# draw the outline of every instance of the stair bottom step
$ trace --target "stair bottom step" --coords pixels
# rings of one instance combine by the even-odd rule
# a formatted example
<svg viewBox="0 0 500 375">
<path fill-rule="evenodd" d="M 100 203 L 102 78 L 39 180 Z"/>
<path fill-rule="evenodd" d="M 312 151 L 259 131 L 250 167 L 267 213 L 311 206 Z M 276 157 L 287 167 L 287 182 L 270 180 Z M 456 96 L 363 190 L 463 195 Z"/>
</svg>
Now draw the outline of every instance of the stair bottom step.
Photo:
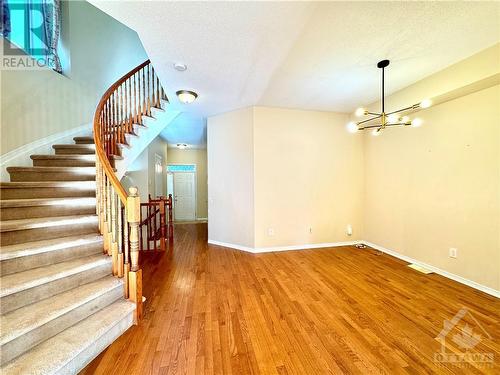
<svg viewBox="0 0 500 375">
<path fill-rule="evenodd" d="M 38 375 L 59 374 L 76 374 L 108 346 L 133 325 L 134 304 L 125 300 L 119 300 L 35 347 L 26 353 L 3 366 L 0 371 L 3 375 L 26 374 Z"/>
</svg>

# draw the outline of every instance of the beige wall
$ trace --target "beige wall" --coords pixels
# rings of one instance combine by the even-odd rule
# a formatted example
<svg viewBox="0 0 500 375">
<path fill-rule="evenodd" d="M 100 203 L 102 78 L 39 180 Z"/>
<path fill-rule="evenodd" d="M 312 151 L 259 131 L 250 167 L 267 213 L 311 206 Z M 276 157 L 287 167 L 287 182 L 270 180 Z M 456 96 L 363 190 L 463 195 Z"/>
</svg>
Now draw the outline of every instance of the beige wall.
<svg viewBox="0 0 500 375">
<path fill-rule="evenodd" d="M 209 240 L 257 249 L 331 243 L 361 239 L 362 229 L 361 207 L 363 192 L 363 169 L 362 139 L 344 131 L 348 115 L 327 112 L 294 110 L 264 107 L 253 107 L 210 118 L 208 122 L 209 197 Z M 347 236 L 346 230 L 349 224 L 353 226 L 354 236 Z"/>
<path fill-rule="evenodd" d="M 199 219 L 208 218 L 208 195 L 207 172 L 207 149 L 186 149 L 182 150 L 174 147 L 168 149 L 168 157 L 167 164 L 171 163 L 174 164 L 184 163 L 189 164 L 196 164 L 196 180 L 197 184 L 196 199 L 196 217 Z"/>
<path fill-rule="evenodd" d="M 366 185 L 364 202 L 365 240 L 369 241 L 460 276 L 499 290 L 500 260 L 500 245 L 499 241 L 500 221 L 500 85 L 421 111 L 418 116 L 425 119 L 425 126 L 413 129 L 400 128 L 388 130 L 379 137 L 365 136 L 365 181 Z M 448 256 L 451 247 L 458 249 L 458 258 L 454 259 Z"/>
<path fill-rule="evenodd" d="M 254 188 L 253 163 L 253 108 L 247 108 L 236 111 L 208 118 L 207 127 L 208 195 L 208 230 L 209 240 L 249 247 L 254 247 L 254 199 L 253 192 Z"/>
<path fill-rule="evenodd" d="M 363 134 L 365 158 L 364 239 L 368 241 L 443 270 L 500 291 L 500 90 L 498 85 L 500 69 L 500 44 L 491 47 L 388 97 L 386 102 L 394 109 L 406 103 L 415 103 L 426 97 L 434 98 L 435 105 L 414 115 L 424 120 L 423 127 L 387 129 L 380 137 Z M 458 248 L 457 259 L 449 257 L 449 248 Z M 376 109 L 377 105 L 368 108 Z"/>
<path fill-rule="evenodd" d="M 92 122 L 95 109 L 100 98 L 106 89 L 121 76 L 145 60 L 147 56 L 136 33 L 106 14 L 84 1 L 69 1 L 64 4 L 70 7 L 67 10 L 68 17 L 67 21 L 68 27 L 64 32 L 67 39 L 65 44 L 69 45 L 70 61 L 70 70 L 62 75 L 51 70 L 37 71 L 1 71 L 1 118 L 0 122 L 1 142 L 1 155 L 26 144 L 54 134 Z"/>
<path fill-rule="evenodd" d="M 262 107 L 254 107 L 255 236 L 255 248 L 276 247 L 349 241 L 362 239 L 362 221 L 363 167 L 362 139 L 345 131 L 345 124 L 348 119 L 348 115 L 329 112 L 307 111 Z M 346 230 L 349 223 L 353 229 L 353 236 L 347 236 Z M 269 229 L 273 229 L 275 233 L 270 235 Z"/>
</svg>

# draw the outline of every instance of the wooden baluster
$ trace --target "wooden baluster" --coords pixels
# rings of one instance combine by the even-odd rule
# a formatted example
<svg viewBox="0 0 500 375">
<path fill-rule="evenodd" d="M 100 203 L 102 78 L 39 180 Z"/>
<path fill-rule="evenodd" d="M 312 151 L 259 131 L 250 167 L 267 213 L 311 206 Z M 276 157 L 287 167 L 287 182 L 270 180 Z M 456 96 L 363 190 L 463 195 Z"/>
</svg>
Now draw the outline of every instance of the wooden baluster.
<svg viewBox="0 0 500 375">
<path fill-rule="evenodd" d="M 154 68 L 155 67 L 151 66 L 151 72 L 152 90 L 152 107 L 157 107 L 156 97 L 155 82 L 155 73 Z"/>
<path fill-rule="evenodd" d="M 131 110 L 129 100 L 130 102 L 130 81 L 128 78 L 125 84 L 125 93 L 126 101 L 125 99 L 126 119 L 126 133 L 129 134 L 131 133 Z"/>
<path fill-rule="evenodd" d="M 160 108 L 161 108 L 161 104 L 160 91 L 160 84 L 159 77 L 156 77 L 157 83 L 157 91 L 156 95 L 157 99 L 157 107 Z"/>
<path fill-rule="evenodd" d="M 151 221 L 150 216 L 151 218 L 151 208 L 150 204 L 151 198 L 149 197 L 147 209 L 146 229 L 146 246 L 148 251 L 150 250 L 150 246 L 151 230 Z"/>
<path fill-rule="evenodd" d="M 104 247 L 107 253 L 107 254 L 111 256 L 111 212 L 110 189 L 110 182 L 108 178 L 106 178 L 105 192 L 106 210 L 106 221 L 104 237 Z"/>
<path fill-rule="evenodd" d="M 146 91 L 146 85 L 145 72 L 145 68 L 142 68 L 142 76 L 143 80 L 142 84 L 143 90 L 143 105 L 141 114 L 148 114 L 147 111 Z"/>
<path fill-rule="evenodd" d="M 118 144 L 123 143 L 122 138 L 122 132 L 123 124 L 122 126 L 123 118 L 123 114 L 122 107 L 123 109 L 122 94 L 122 85 L 118 86 L 116 91 L 117 93 L 118 110 L 118 114 L 117 135 L 117 140 Z"/>
<path fill-rule="evenodd" d="M 128 277 L 130 269 L 129 250 L 130 252 L 129 245 L 129 228 L 130 230 L 129 224 L 127 220 L 127 205 L 123 206 L 124 222 L 124 240 L 123 244 L 124 260 L 125 264 L 124 265 L 124 297 L 129 299 L 129 290 L 128 285 L 129 279 Z"/>
<path fill-rule="evenodd" d="M 120 197 L 116 194 L 117 217 L 117 238 L 118 242 L 117 247 L 118 252 L 117 255 L 117 276 L 122 278 L 124 274 L 124 265 L 123 242 L 123 237 L 122 239 L 123 232 L 122 209 Z"/>
<path fill-rule="evenodd" d="M 104 135 L 105 139 L 106 151 L 106 155 L 109 157 L 111 153 L 111 144 L 110 135 L 112 123 L 111 102 L 109 98 L 106 103 L 107 126 Z"/>
<path fill-rule="evenodd" d="M 154 211 L 153 220 L 153 229 L 154 247 L 155 252 L 157 249 L 157 232 L 159 228 L 157 228 L 157 222 L 159 211 L 159 206 L 157 209 L 157 203 L 155 203 L 155 205 L 153 207 L 153 213 Z"/>
<path fill-rule="evenodd" d="M 117 217 L 116 194 L 115 190 L 113 186 L 111 186 L 111 197 L 110 195 L 111 203 L 111 245 L 112 265 L 112 269 L 113 275 L 118 275 L 118 255 L 117 232 Z"/>
<path fill-rule="evenodd" d="M 160 247 L 161 251 L 165 251 L 166 249 L 166 237 L 167 233 L 166 222 L 166 209 L 165 211 L 166 204 L 166 200 L 163 196 L 160 199 L 160 208 L 159 206 L 160 214 L 160 231 L 161 235 L 160 242 Z"/>
<path fill-rule="evenodd" d="M 151 116 L 151 102 L 150 97 L 151 99 L 150 84 L 150 64 L 148 64 L 147 67 L 147 110 L 148 116 Z"/>
<path fill-rule="evenodd" d="M 131 76 L 129 83 L 129 95 L 130 115 L 130 132 L 133 133 L 134 133 L 135 113 L 135 106 L 133 100 L 133 98 L 134 92 L 132 91 L 133 79 Z"/>
<path fill-rule="evenodd" d="M 139 102 L 140 104 L 139 97 L 139 92 L 140 90 L 137 83 L 137 74 L 134 74 L 134 103 L 136 110 L 135 109 L 136 115 L 136 121 L 138 124 L 142 124 L 142 120 L 140 116 L 140 109 Z"/>
<path fill-rule="evenodd" d="M 127 199 L 127 221 L 130 226 L 130 235 L 129 239 L 130 243 L 130 253 L 131 269 L 128 274 L 129 282 L 129 298 L 136 304 L 135 317 L 135 325 L 142 317 L 142 270 L 139 269 L 139 240 L 138 231 L 140 220 L 140 198 L 136 187 L 129 187 L 129 195 Z"/>
<path fill-rule="evenodd" d="M 110 154 L 116 154 L 115 149 L 114 138 L 114 134 L 116 119 L 116 112 L 115 97 L 114 93 L 110 96 L 111 102 L 111 122 L 109 138 L 110 136 Z"/>
<path fill-rule="evenodd" d="M 119 114 L 119 109 L 118 96 L 117 91 L 115 91 L 113 96 L 114 98 L 115 109 L 114 107 L 115 114 L 115 118 L 113 130 L 113 150 L 114 150 L 113 154 L 117 155 L 118 153 L 118 134 Z"/>
</svg>

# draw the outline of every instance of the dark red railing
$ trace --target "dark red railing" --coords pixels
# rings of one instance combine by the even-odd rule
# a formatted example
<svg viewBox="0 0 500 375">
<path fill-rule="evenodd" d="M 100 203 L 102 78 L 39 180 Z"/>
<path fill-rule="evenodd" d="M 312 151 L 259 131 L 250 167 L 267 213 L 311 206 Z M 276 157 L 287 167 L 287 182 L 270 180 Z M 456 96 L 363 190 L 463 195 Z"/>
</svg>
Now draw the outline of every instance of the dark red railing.
<svg viewBox="0 0 500 375">
<path fill-rule="evenodd" d="M 139 228 L 140 238 L 140 246 L 141 250 L 157 250 L 166 251 L 166 241 L 173 241 L 173 226 L 172 203 L 172 196 L 170 193 L 168 197 L 161 196 L 153 200 L 150 195 L 148 203 L 141 203 L 141 215 Z"/>
</svg>

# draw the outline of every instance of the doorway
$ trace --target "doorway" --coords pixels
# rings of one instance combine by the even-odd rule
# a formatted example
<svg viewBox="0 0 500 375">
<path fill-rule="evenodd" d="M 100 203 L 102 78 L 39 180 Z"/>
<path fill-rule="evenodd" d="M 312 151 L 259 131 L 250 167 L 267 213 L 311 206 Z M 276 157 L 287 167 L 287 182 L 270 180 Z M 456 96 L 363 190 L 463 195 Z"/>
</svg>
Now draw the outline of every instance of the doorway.
<svg viewBox="0 0 500 375">
<path fill-rule="evenodd" d="M 196 164 L 191 164 L 187 165 L 183 164 L 167 165 L 167 193 L 172 194 L 173 200 L 173 207 L 174 221 L 192 221 L 196 220 Z"/>
<path fill-rule="evenodd" d="M 155 183 L 155 197 L 158 197 L 164 195 L 163 186 L 163 159 L 161 155 L 155 153 L 155 175 L 154 179 Z"/>
</svg>

